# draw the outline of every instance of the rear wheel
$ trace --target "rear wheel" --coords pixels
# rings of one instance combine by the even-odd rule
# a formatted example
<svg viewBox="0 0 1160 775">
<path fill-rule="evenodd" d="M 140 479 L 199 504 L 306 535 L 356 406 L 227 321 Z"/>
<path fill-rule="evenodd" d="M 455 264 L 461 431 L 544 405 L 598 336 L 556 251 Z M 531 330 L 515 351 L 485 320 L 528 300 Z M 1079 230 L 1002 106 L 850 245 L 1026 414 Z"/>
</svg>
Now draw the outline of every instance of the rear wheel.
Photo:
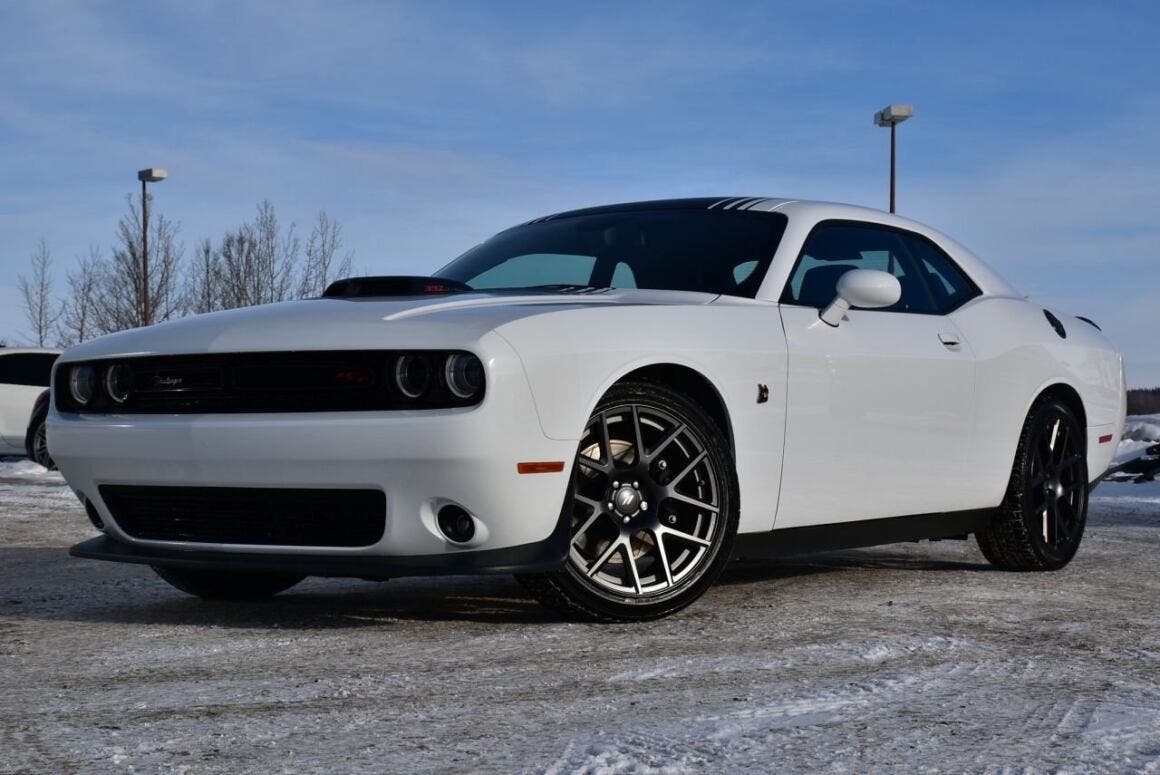
<svg viewBox="0 0 1160 775">
<path fill-rule="evenodd" d="M 737 527 L 738 499 L 735 469 L 721 430 L 702 408 L 664 385 L 647 382 L 627 382 L 611 388 L 586 424 L 575 463 L 564 517 L 571 521 L 571 542 L 566 567 L 553 573 L 519 575 L 520 581 L 545 604 L 570 615 L 599 620 L 642 620 L 671 614 L 692 603 L 713 583 L 729 557 Z"/>
<path fill-rule="evenodd" d="M 209 600 L 236 601 L 265 599 L 286 590 L 303 580 L 304 576 L 288 574 L 234 571 L 209 571 L 153 566 L 153 570 L 166 582 L 185 593 Z"/>
<path fill-rule="evenodd" d="M 1088 479 L 1085 432 L 1072 411 L 1061 401 L 1046 398 L 1032 408 L 1023 429 L 1006 495 L 992 524 L 976 536 L 980 549 L 991 563 L 1004 570 L 1027 571 L 1055 570 L 1065 566 L 1076 555 L 1085 527 L 1088 502 Z"/>
</svg>

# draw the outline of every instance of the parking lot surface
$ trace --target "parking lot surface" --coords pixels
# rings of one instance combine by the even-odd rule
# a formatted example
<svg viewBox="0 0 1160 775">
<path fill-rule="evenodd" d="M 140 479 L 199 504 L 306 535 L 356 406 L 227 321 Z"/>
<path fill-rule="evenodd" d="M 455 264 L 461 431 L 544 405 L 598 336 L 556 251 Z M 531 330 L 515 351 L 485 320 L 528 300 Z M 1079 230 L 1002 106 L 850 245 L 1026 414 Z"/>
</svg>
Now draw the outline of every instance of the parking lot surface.
<svg viewBox="0 0 1160 775">
<path fill-rule="evenodd" d="M 0 771 L 477 771 L 630 772 L 705 770 L 971 770 L 1013 768 L 1160 772 L 1160 485 L 1106 484 L 1094 495 L 1087 536 L 1076 560 L 1062 572 L 1014 575 L 990 569 L 972 541 L 907 544 L 732 568 L 704 599 L 676 617 L 636 626 L 570 623 L 533 603 L 509 577 L 392 580 L 386 583 L 314 579 L 262 604 L 216 604 L 191 599 L 163 584 L 147 568 L 70 559 L 65 548 L 93 533 L 61 478 L 24 461 L 0 460 Z"/>
</svg>

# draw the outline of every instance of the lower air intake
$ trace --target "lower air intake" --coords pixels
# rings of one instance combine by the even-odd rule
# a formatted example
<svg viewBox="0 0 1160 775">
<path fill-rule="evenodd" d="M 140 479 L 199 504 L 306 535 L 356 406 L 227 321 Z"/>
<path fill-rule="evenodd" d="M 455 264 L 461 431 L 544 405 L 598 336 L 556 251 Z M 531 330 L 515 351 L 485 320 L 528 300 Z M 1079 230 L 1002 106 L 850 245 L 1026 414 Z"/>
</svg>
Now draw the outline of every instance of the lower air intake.
<svg viewBox="0 0 1160 775">
<path fill-rule="evenodd" d="M 378 490 L 190 487 L 104 485 L 99 488 L 101 496 L 117 524 L 129 537 L 148 540 L 273 546 L 358 547 L 373 545 L 381 539 L 385 526 L 385 494 Z"/>
</svg>

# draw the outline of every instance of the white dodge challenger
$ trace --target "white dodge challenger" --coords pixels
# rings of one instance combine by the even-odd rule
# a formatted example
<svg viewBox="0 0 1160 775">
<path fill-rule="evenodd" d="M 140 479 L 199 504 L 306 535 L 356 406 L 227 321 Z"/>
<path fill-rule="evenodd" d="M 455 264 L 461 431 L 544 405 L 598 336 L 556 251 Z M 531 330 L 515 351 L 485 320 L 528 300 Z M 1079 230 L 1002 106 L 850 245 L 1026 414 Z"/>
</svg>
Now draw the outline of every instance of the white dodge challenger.
<svg viewBox="0 0 1160 775">
<path fill-rule="evenodd" d="M 1106 469 L 1122 430 L 1126 396 L 1121 357 L 1093 323 L 1028 301 L 971 252 L 933 229 L 900 217 L 854 206 L 766 198 L 668 200 L 598 207 L 551 215 L 501 232 L 428 277 L 355 278 L 334 283 L 320 298 L 210 314 L 103 337 L 68 350 L 57 362 L 48 430 L 50 451 L 101 534 L 71 549 L 79 557 L 147 564 L 174 587 L 202 597 L 236 599 L 272 595 L 311 575 L 382 579 L 407 575 L 513 572 L 541 601 L 574 616 L 605 620 L 643 620 L 677 611 L 702 595 L 728 561 L 922 539 L 974 536 L 988 561 L 1010 571 L 1055 570 L 1067 564 L 1081 543 L 1090 489 Z"/>
</svg>

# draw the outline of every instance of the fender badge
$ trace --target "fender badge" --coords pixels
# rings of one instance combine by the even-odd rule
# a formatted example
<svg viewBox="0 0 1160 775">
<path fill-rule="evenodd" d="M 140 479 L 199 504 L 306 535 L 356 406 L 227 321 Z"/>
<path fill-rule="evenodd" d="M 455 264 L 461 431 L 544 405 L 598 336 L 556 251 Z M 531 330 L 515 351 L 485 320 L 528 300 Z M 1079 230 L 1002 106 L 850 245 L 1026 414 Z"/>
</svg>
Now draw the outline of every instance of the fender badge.
<svg viewBox="0 0 1160 775">
<path fill-rule="evenodd" d="M 762 384 L 758 384 L 757 404 L 768 402 L 769 396 L 769 389 L 767 385 Z"/>
</svg>

